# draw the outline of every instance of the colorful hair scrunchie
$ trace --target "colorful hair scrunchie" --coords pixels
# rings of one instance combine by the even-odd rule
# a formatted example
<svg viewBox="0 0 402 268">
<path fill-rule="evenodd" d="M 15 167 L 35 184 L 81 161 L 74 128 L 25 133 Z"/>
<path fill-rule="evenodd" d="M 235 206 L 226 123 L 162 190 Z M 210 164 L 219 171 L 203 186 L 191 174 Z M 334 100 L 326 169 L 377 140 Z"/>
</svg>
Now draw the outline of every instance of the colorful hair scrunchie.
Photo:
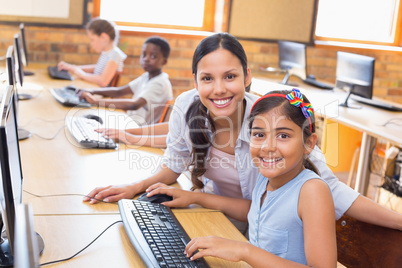
<svg viewBox="0 0 402 268">
<path fill-rule="evenodd" d="M 304 103 L 302 94 L 301 93 L 299 90 L 294 88 L 292 92 L 286 95 L 286 97 L 289 101 L 291 105 L 298 107 L 300 107 L 304 116 L 307 118 L 308 118 L 312 115 L 314 110 L 313 109 L 310 103 Z"/>
<path fill-rule="evenodd" d="M 257 100 L 253 105 L 251 109 L 251 113 L 256 103 L 257 104 L 260 100 L 270 97 L 281 97 L 285 98 L 289 100 L 290 104 L 296 107 L 300 107 L 302 112 L 306 119 L 308 119 L 310 128 L 310 132 L 312 133 L 312 126 L 310 117 L 311 117 L 314 111 L 310 103 L 306 103 L 303 101 L 303 97 L 301 93 L 298 89 L 294 88 L 293 88 L 292 92 L 286 95 L 285 94 L 275 93 L 268 93 Z"/>
</svg>

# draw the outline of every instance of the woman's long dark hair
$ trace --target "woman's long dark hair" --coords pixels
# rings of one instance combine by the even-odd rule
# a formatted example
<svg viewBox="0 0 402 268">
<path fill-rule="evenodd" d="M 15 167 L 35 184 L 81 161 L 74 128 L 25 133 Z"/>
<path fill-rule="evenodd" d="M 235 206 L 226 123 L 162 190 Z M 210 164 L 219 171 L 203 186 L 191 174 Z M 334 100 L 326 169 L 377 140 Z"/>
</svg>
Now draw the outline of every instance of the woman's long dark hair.
<svg viewBox="0 0 402 268">
<path fill-rule="evenodd" d="M 206 160 L 208 151 L 212 144 L 213 137 L 209 137 L 208 133 L 209 131 L 215 132 L 215 126 L 213 121 L 209 114 L 207 108 L 202 103 L 198 97 L 190 106 L 186 114 L 186 120 L 189 128 L 191 143 L 192 141 L 191 164 L 191 178 L 193 185 L 193 189 L 201 189 L 205 186 L 199 179 L 206 171 Z M 202 58 L 210 53 L 215 51 L 220 48 L 227 50 L 237 57 L 240 61 L 243 68 L 244 76 L 245 78 L 247 75 L 247 59 L 245 51 L 239 41 L 231 35 L 227 33 L 217 33 L 202 40 L 197 47 L 194 53 L 192 65 L 192 73 L 197 77 L 197 67 L 199 62 Z"/>
<path fill-rule="evenodd" d="M 275 108 L 280 108 L 282 112 L 286 117 L 292 121 L 302 129 L 303 137 L 304 144 L 309 136 L 310 137 L 316 130 L 314 112 L 310 117 L 310 122 L 303 114 L 301 108 L 294 106 L 290 104 L 289 100 L 284 97 L 276 96 L 261 99 L 256 102 L 253 107 L 249 117 L 249 129 L 251 130 L 254 119 L 259 115 L 266 113 Z M 312 162 L 305 158 L 303 165 L 307 168 L 319 174 L 317 169 Z M 291 90 L 281 90 L 277 91 L 270 91 L 267 95 L 276 93 L 279 94 L 286 95 L 292 92 Z M 303 101 L 306 103 L 310 103 L 307 97 L 303 94 Z M 310 123 L 311 121 L 311 131 L 310 128 Z"/>
</svg>

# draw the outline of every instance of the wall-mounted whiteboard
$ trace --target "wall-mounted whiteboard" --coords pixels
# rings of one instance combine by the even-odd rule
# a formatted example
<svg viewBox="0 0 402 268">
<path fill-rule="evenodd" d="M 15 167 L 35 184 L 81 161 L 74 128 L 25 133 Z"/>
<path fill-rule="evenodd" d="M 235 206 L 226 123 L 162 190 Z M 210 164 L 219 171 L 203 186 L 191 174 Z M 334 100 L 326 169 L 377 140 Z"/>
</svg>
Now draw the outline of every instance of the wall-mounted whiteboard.
<svg viewBox="0 0 402 268">
<path fill-rule="evenodd" d="M 231 8 L 229 20 L 229 32 L 236 37 L 245 39 L 262 40 L 285 40 L 306 43 L 313 43 L 313 38 L 317 4 L 317 0 L 231 0 Z"/>
<path fill-rule="evenodd" d="M 19 22 L 38 24 L 63 25 L 74 25 L 79 26 L 84 24 L 84 19 L 86 16 L 86 0 L 10 0 L 0 0 L 0 21 L 21 23 Z"/>
</svg>

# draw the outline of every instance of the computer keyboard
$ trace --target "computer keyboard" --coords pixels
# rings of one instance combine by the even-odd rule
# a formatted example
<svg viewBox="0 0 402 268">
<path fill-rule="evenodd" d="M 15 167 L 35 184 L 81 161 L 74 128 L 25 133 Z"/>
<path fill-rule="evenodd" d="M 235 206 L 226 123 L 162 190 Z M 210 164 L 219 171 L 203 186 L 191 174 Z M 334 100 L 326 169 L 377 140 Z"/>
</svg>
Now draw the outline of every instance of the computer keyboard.
<svg viewBox="0 0 402 268">
<path fill-rule="evenodd" d="M 191 240 L 169 207 L 156 203 L 152 203 L 135 200 L 121 199 L 118 203 L 120 214 L 127 234 L 134 247 L 148 268 L 149 267 L 210 267 L 203 258 L 192 261 L 184 254 L 185 245 Z"/>
<path fill-rule="evenodd" d="M 379 100 L 375 99 L 370 99 L 357 96 L 352 96 L 351 99 L 355 101 L 385 110 L 398 112 L 402 112 L 402 106 L 393 105 L 393 104 Z"/>
<path fill-rule="evenodd" d="M 73 79 L 69 72 L 65 71 L 66 70 L 61 70 L 59 71 L 57 66 L 48 66 L 48 73 L 51 78 L 58 79 L 69 80 L 73 80 Z"/>
<path fill-rule="evenodd" d="M 311 76 L 306 76 L 308 77 L 304 80 L 302 81 L 305 83 L 322 89 L 331 90 L 335 87 L 328 84 L 318 81 L 313 77 Z"/>
<path fill-rule="evenodd" d="M 68 87 L 61 88 L 59 89 L 51 88 L 50 91 L 54 98 L 62 104 L 66 106 L 81 107 L 87 107 L 87 108 L 91 107 L 91 104 L 86 101 L 85 99 L 81 99 L 77 96 L 76 92 L 77 90 L 76 88 L 72 86 L 68 86 Z"/>
<path fill-rule="evenodd" d="M 78 116 L 66 117 L 66 125 L 68 129 L 71 134 L 79 144 L 86 148 L 114 149 L 118 148 L 118 143 L 115 143 L 112 139 L 108 139 L 102 136 L 102 133 L 96 132 L 95 129 L 104 127 L 98 121 L 84 117 Z"/>
</svg>

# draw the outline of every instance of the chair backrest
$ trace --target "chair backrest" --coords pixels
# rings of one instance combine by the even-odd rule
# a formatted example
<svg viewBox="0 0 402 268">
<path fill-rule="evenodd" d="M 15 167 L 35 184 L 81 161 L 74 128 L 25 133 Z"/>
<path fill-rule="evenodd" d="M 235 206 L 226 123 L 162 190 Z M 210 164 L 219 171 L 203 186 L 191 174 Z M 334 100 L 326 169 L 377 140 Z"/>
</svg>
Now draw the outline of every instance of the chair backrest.
<svg viewBox="0 0 402 268">
<path fill-rule="evenodd" d="M 173 108 L 174 102 L 174 100 L 169 100 L 166 104 L 161 116 L 161 117 L 158 123 L 168 122 L 166 121 L 168 121 Z"/>
<path fill-rule="evenodd" d="M 120 72 L 116 72 L 116 73 L 112 79 L 109 84 L 109 87 L 117 87 L 119 80 L 121 72 L 120 74 Z"/>
<path fill-rule="evenodd" d="M 340 263 L 347 267 L 362 267 L 366 268 L 375 267 L 402 267 L 402 231 L 396 230 L 361 222 L 347 216 L 343 216 L 336 224 L 338 259 Z"/>
</svg>

